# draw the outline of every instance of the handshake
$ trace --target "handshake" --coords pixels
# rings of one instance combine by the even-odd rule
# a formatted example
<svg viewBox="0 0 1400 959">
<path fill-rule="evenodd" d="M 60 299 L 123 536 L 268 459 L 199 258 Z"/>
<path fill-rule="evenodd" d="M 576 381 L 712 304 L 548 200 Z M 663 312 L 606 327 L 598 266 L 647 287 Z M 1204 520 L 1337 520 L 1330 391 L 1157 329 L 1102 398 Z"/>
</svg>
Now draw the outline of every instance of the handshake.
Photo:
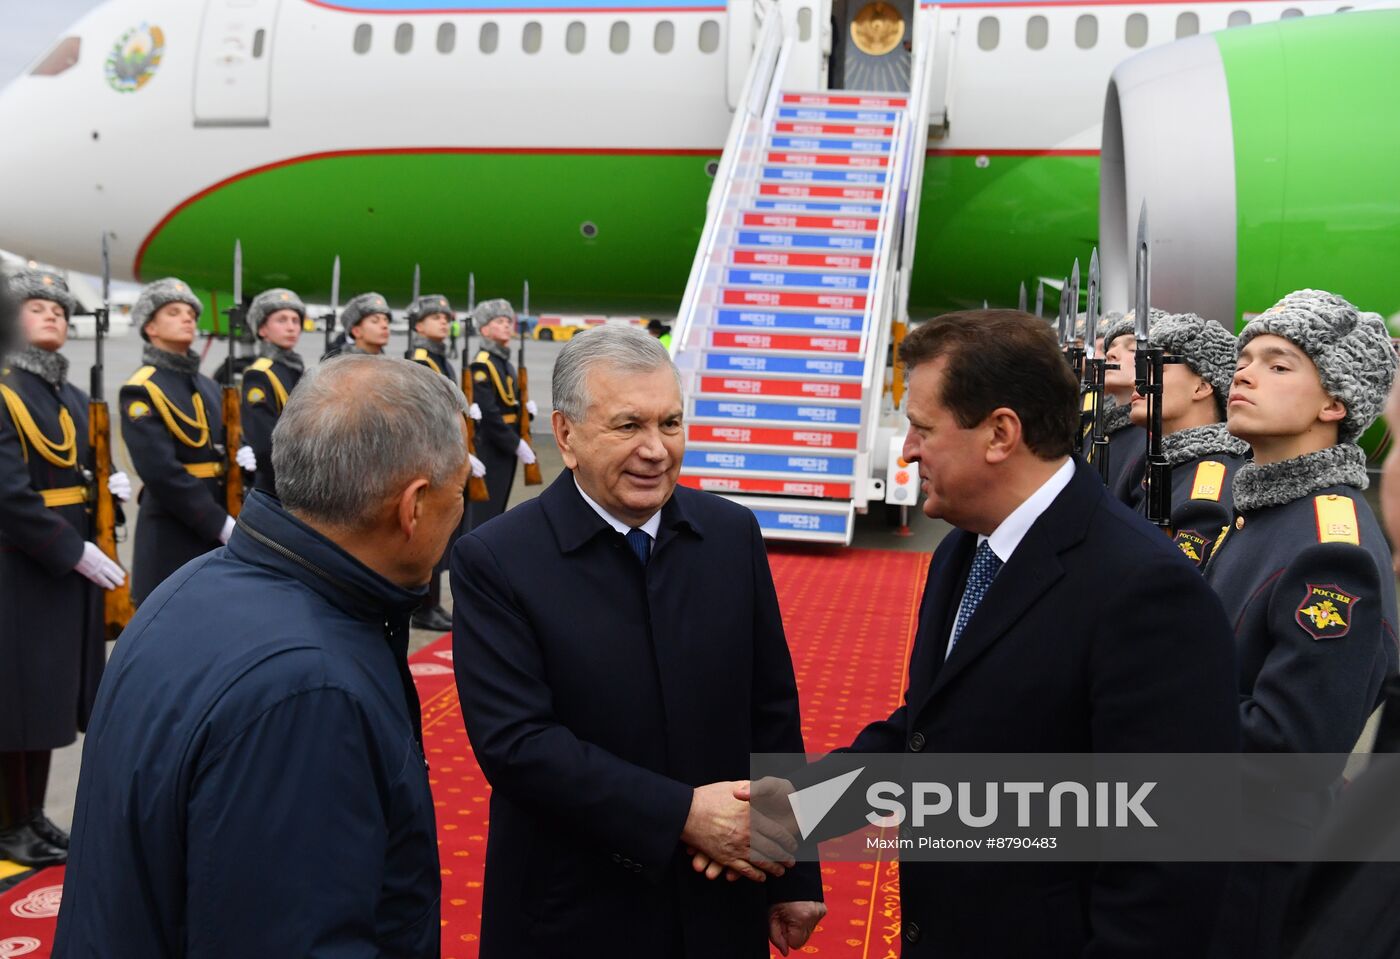
<svg viewBox="0 0 1400 959">
<path fill-rule="evenodd" d="M 757 882 L 782 876 L 795 865 L 800 833 L 787 797 L 795 790 L 789 781 L 768 776 L 760 781 L 719 782 L 696 788 L 681 839 L 692 860 L 692 868 L 712 881 L 723 875 L 731 882 L 744 878 Z M 783 955 L 803 945 L 827 910 L 822 902 L 796 901 L 774 903 L 769 910 L 769 939 Z"/>
</svg>

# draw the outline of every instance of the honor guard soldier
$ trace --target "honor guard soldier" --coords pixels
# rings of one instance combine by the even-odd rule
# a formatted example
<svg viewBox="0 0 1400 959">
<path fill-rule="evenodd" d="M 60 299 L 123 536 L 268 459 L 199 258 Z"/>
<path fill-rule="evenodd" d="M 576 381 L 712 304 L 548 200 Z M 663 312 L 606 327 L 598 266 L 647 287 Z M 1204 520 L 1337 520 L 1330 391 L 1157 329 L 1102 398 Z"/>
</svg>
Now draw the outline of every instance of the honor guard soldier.
<svg viewBox="0 0 1400 959">
<path fill-rule="evenodd" d="M 302 334 L 306 308 L 295 292 L 275 287 L 254 297 L 247 319 L 259 338 L 259 358 L 244 371 L 242 387 L 242 428 L 249 451 L 247 457 L 239 455 L 240 466 L 254 471 L 254 487 L 276 496 L 275 475 L 272 459 L 272 432 L 290 394 L 304 372 L 304 360 L 295 350 Z"/>
<path fill-rule="evenodd" d="M 485 478 L 490 495 L 489 501 L 470 503 L 470 528 L 474 528 L 505 511 L 514 479 L 517 461 L 527 464 L 535 462 L 535 453 L 520 435 L 519 416 L 521 412 L 515 370 L 509 359 L 509 345 L 516 331 L 516 314 L 510 303 L 504 299 L 491 299 L 478 304 L 473 315 L 475 325 L 483 339 L 483 348 L 476 355 L 471 365 L 475 398 L 481 413 L 478 436 L 478 452 L 486 470 Z M 532 400 L 527 408 L 532 417 L 537 413 Z"/>
<path fill-rule="evenodd" d="M 48 820 L 43 810 L 52 750 L 72 744 L 88 720 L 106 658 L 102 590 L 122 585 L 126 573 L 92 542 L 88 396 L 67 381 L 68 360 L 58 352 L 65 344 L 76 303 L 60 276 L 30 269 L 15 275 L 9 283 L 14 299 L 20 300 L 24 347 L 6 357 L 0 377 L 0 602 L 5 612 L 0 618 L 0 858 L 35 867 L 65 861 L 68 836 Z M 131 486 L 126 475 L 111 473 L 107 486 L 118 500 L 129 498 Z"/>
<path fill-rule="evenodd" d="M 1306 290 L 1288 296 L 1245 326 L 1227 408 L 1229 431 L 1250 444 L 1254 459 L 1239 468 L 1233 479 L 1234 517 L 1215 546 L 1205 572 L 1235 626 L 1243 742 L 1245 752 L 1346 754 L 1351 751 L 1381 696 L 1382 684 L 1397 669 L 1395 580 L 1386 540 L 1361 492 L 1368 486 L 1365 454 L 1356 441 L 1378 416 L 1394 378 L 1397 359 L 1383 320 L 1330 293 Z M 1294 866 L 1286 862 L 1248 862 L 1235 865 L 1212 955 L 1234 959 L 1276 956 Z M 1325 814 L 1344 771 L 1339 759 L 1335 781 L 1291 786 L 1289 824 L 1306 831 Z"/>
<path fill-rule="evenodd" d="M 1199 569 L 1204 566 L 1215 540 L 1234 517 L 1230 481 L 1249 453 L 1248 444 L 1228 431 L 1224 419 L 1237 355 L 1237 338 L 1218 324 L 1190 313 L 1164 316 L 1154 321 L 1151 331 L 1153 346 L 1160 345 L 1168 356 L 1179 357 L 1182 362 L 1164 364 L 1162 387 L 1162 454 L 1171 467 L 1172 507 L 1169 530 L 1177 546 Z M 1146 400 L 1135 395 L 1130 408 L 1133 423 L 1141 429 L 1147 426 Z M 1137 509 L 1146 512 L 1145 490 L 1137 495 Z"/>
<path fill-rule="evenodd" d="M 138 605 L 163 580 L 191 560 L 227 541 L 236 523 L 225 509 L 224 475 L 226 470 L 220 388 L 199 370 L 199 356 L 190 350 L 203 304 L 183 281 L 168 277 L 143 288 L 131 315 L 145 342 L 142 358 L 145 363 L 119 391 L 122 434 L 134 467 L 143 484 L 134 539 L 132 598 Z"/>
<path fill-rule="evenodd" d="M 446 297 L 434 294 L 421 296 L 412 303 L 406 316 L 415 338 L 410 360 L 446 377 L 456 386 L 458 378 L 447 356 L 447 341 L 455 315 Z M 441 559 L 434 570 L 423 603 L 411 618 L 412 627 L 445 633 L 452 628 L 452 620 L 441 604 L 441 575 L 448 570 L 451 548 L 460 534 L 466 531 L 467 515 L 464 511 L 463 523 L 451 537 Z M 469 453 L 472 474 L 484 478 L 486 469 L 479 459 Z M 474 403 L 469 413 L 478 421 L 481 417 L 480 408 Z"/>
<path fill-rule="evenodd" d="M 324 356 L 323 360 L 342 353 L 372 355 L 382 355 L 390 337 L 390 321 L 391 311 L 386 299 L 380 294 L 371 292 L 358 295 L 349 301 L 342 313 L 342 322 L 350 344 L 341 348 L 334 348 Z"/>
</svg>

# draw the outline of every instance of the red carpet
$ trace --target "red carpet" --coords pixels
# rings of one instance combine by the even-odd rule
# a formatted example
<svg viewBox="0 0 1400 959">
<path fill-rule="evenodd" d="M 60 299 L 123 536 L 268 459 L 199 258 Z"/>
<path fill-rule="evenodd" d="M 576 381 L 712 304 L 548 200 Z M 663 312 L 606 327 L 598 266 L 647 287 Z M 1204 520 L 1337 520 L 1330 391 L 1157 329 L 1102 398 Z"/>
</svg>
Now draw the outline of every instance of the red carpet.
<svg viewBox="0 0 1400 959">
<path fill-rule="evenodd" d="M 808 751 L 819 752 L 847 744 L 869 720 L 889 714 L 900 702 L 918 602 L 929 560 L 926 554 L 774 546 L 771 561 L 800 689 Z M 438 824 L 443 884 L 443 959 L 474 959 L 477 955 L 489 788 L 475 763 L 463 726 L 452 675 L 450 638 L 444 637 L 413 656 L 412 665 L 423 706 L 423 722 Z M 823 866 L 828 915 L 802 953 L 837 959 L 891 959 L 898 955 L 898 887 L 894 862 L 846 863 Z M 61 890 L 62 869 L 43 871 L 0 896 L 0 957 L 48 957 Z"/>
</svg>

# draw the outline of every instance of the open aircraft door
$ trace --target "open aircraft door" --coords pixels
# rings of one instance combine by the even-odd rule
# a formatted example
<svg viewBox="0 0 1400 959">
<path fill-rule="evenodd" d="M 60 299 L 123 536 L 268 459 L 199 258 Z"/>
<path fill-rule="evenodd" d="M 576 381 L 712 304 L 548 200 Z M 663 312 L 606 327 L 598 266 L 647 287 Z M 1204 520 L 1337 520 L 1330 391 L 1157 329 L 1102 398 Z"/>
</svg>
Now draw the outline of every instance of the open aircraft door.
<svg viewBox="0 0 1400 959">
<path fill-rule="evenodd" d="M 270 95 L 273 33 L 280 0 L 205 0 L 204 13 L 194 83 L 194 122 L 197 127 L 226 126 L 268 126 L 270 121 Z"/>
</svg>

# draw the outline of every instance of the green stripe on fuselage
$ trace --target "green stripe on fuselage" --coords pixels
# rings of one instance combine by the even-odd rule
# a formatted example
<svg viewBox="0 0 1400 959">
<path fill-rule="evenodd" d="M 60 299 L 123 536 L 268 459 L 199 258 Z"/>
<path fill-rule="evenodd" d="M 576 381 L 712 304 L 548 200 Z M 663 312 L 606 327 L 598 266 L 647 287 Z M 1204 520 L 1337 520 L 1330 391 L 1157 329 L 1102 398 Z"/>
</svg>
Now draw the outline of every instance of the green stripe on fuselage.
<svg viewBox="0 0 1400 959">
<path fill-rule="evenodd" d="M 465 302 L 467 274 L 476 273 L 478 296 L 516 295 L 527 278 L 541 307 L 620 313 L 670 315 L 679 304 L 701 232 L 711 179 L 704 170 L 712 156 L 549 154 L 382 154 L 316 158 L 254 173 L 201 197 L 176 213 L 151 241 L 141 264 L 142 280 L 176 274 L 198 288 L 227 289 L 233 237 L 242 239 L 247 291 L 287 284 L 311 300 L 328 300 L 331 260 L 339 254 L 343 269 L 342 298 L 372 288 L 401 303 L 408 297 L 413 263 L 421 263 L 424 288 Z M 1076 255 L 1086 267 L 1097 229 L 1098 158 L 1077 156 L 973 156 L 932 154 L 926 162 L 911 312 L 916 318 L 983 303 L 1013 304 L 1018 282 L 1041 276 L 1063 276 Z M 585 221 L 597 225 L 596 238 L 581 235 Z M 1051 313 L 1058 305 L 1053 290 L 1045 298 Z"/>
</svg>

